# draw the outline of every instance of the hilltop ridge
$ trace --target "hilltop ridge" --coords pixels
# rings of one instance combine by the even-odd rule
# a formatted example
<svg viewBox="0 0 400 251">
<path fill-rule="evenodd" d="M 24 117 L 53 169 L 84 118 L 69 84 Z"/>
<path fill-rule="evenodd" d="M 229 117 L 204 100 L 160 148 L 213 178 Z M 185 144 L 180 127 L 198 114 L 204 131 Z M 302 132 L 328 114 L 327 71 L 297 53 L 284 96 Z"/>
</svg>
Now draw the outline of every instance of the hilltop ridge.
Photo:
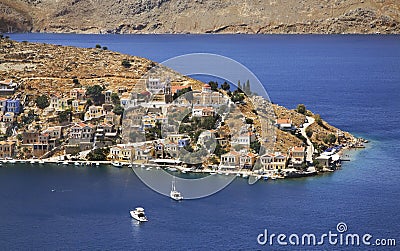
<svg viewBox="0 0 400 251">
<path fill-rule="evenodd" d="M 68 0 L 64 1 L 42 0 L 0 0 L 0 32 L 44 32 L 67 33 L 120 33 L 124 34 L 147 33 L 218 33 L 279 34 L 296 33 L 305 34 L 309 33 L 328 34 L 353 33 L 370 34 L 376 33 L 389 34 L 398 34 L 400 30 L 400 3 L 395 0 L 341 0 L 329 1 L 325 0 L 281 1 L 272 0 L 268 1 L 208 0 L 185 1 L 181 0 L 120 0 L 116 1 L 98 0 Z"/>
</svg>

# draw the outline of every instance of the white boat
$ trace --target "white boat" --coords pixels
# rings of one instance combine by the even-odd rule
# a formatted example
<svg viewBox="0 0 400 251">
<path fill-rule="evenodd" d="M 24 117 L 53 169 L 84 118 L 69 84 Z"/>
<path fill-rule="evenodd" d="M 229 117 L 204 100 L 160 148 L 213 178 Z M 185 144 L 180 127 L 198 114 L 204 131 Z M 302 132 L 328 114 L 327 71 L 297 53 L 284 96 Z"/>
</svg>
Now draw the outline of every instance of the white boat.
<svg viewBox="0 0 400 251">
<path fill-rule="evenodd" d="M 74 165 L 76 166 L 80 166 L 80 163 L 79 162 L 75 162 Z"/>
<path fill-rule="evenodd" d="M 127 167 L 132 168 L 134 166 L 131 164 Z"/>
<path fill-rule="evenodd" d="M 175 183 L 175 175 L 174 178 L 172 182 L 172 189 L 170 193 L 170 198 L 172 198 L 174 200 L 179 201 L 183 199 L 183 197 L 180 192 L 176 190 Z"/>
<path fill-rule="evenodd" d="M 177 171 L 177 168 L 170 167 L 169 169 L 168 167 L 168 171 L 175 172 Z"/>
<path fill-rule="evenodd" d="M 142 163 L 141 168 L 145 168 L 145 165 L 143 164 Z"/>
<path fill-rule="evenodd" d="M 35 164 L 35 160 L 31 160 L 30 163 L 31 164 Z"/>
<path fill-rule="evenodd" d="M 8 161 L 10 162 L 9 163 L 15 164 L 16 162 L 16 160 L 12 159 Z"/>
<path fill-rule="evenodd" d="M 122 163 L 118 162 L 112 162 L 111 164 L 116 167 L 122 167 Z"/>
<path fill-rule="evenodd" d="M 147 167 L 146 170 L 148 171 L 152 169 L 152 167 Z"/>
<path fill-rule="evenodd" d="M 243 173 L 242 176 L 244 178 L 248 178 L 250 176 L 247 174 Z"/>
<path fill-rule="evenodd" d="M 99 166 L 101 164 L 98 162 L 96 162 L 96 166 Z"/>
<path fill-rule="evenodd" d="M 237 172 L 236 177 L 240 177 L 241 175 L 242 174 L 238 173 Z"/>
<path fill-rule="evenodd" d="M 69 163 L 68 161 L 65 161 L 61 164 L 66 165 L 70 164 Z"/>
<path fill-rule="evenodd" d="M 40 164 L 45 164 L 45 161 L 44 160 L 40 160 L 39 163 Z"/>
<path fill-rule="evenodd" d="M 142 207 L 139 207 L 135 208 L 135 210 L 131 210 L 130 213 L 131 217 L 140 222 L 147 222 L 148 220 L 146 216 L 143 208 Z"/>
</svg>

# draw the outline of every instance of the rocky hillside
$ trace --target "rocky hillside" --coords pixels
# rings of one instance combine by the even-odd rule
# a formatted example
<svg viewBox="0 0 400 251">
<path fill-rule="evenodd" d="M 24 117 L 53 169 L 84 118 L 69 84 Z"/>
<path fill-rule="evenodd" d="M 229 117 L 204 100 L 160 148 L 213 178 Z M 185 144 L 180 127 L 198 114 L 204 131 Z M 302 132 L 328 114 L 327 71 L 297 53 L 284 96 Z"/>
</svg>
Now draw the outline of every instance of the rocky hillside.
<svg viewBox="0 0 400 251">
<path fill-rule="evenodd" d="M 324 33 L 400 33 L 400 0 L 296 0 L 292 1 L 264 0 L 195 0 L 191 1 L 181 0 L 65 0 L 61 1 L 51 0 L 0 0 L 0 32 L 28 31 L 37 32 L 111 33 Z"/>
<path fill-rule="evenodd" d="M 129 91 L 133 89 L 140 80 L 153 74 L 159 76 L 158 72 L 162 72 L 163 76 L 171 77 L 173 85 L 184 85 L 201 86 L 200 82 L 181 75 L 154 62 L 147 59 L 122 54 L 106 50 L 106 48 L 80 48 L 55 45 L 23 42 L 17 42 L 4 38 L 0 40 L 0 80 L 11 79 L 21 84 L 25 94 L 36 95 L 43 93 L 68 93 L 71 89 L 75 87 L 74 79 L 77 79 L 81 85 L 88 86 L 96 84 L 100 84 L 116 92 L 120 86 L 124 86 Z"/>
</svg>

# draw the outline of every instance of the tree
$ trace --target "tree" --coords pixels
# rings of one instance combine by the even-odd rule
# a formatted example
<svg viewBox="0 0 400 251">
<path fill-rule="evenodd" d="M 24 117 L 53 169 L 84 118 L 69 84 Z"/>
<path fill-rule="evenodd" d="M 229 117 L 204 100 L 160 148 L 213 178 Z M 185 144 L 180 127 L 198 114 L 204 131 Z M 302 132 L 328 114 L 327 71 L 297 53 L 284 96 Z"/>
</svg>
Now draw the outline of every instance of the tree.
<svg viewBox="0 0 400 251">
<path fill-rule="evenodd" d="M 208 83 L 213 91 L 217 91 L 218 87 L 218 82 L 211 81 Z"/>
<path fill-rule="evenodd" d="M 237 91 L 234 91 L 231 97 L 232 102 L 242 102 L 244 99 L 245 98 L 243 93 L 241 93 L 236 90 Z"/>
<path fill-rule="evenodd" d="M 336 136 L 333 134 L 329 134 L 323 139 L 324 143 L 329 144 L 334 144 L 336 141 Z"/>
<path fill-rule="evenodd" d="M 214 154 L 218 156 L 219 157 L 224 154 L 228 152 L 217 142 L 216 146 L 215 147 Z"/>
<path fill-rule="evenodd" d="M 104 50 L 108 50 L 108 47 L 105 46 L 101 48 Z"/>
<path fill-rule="evenodd" d="M 58 119 L 60 123 L 66 122 L 70 122 L 71 120 L 71 111 L 69 110 L 64 110 L 66 111 L 61 111 L 58 115 Z"/>
<path fill-rule="evenodd" d="M 124 108 L 119 104 L 115 106 L 113 110 L 113 112 L 117 115 L 122 115 L 124 112 Z"/>
<path fill-rule="evenodd" d="M 237 90 L 241 92 L 243 92 L 243 88 L 242 88 L 240 80 L 239 79 L 238 84 Z"/>
<path fill-rule="evenodd" d="M 303 114 L 307 113 L 306 112 L 306 106 L 303 104 L 298 104 L 297 108 L 296 109 L 297 112 Z"/>
<path fill-rule="evenodd" d="M 49 106 L 50 105 L 49 98 L 48 99 L 47 95 L 40 95 L 42 96 L 38 96 L 35 101 L 38 108 L 43 109 Z"/>
<path fill-rule="evenodd" d="M 307 127 L 305 131 L 308 138 L 311 138 L 313 134 L 313 130 L 309 127 Z"/>
<path fill-rule="evenodd" d="M 86 104 L 88 106 L 92 106 L 93 105 L 93 101 L 91 99 L 87 99 Z"/>
<path fill-rule="evenodd" d="M 145 131 L 145 136 L 146 140 L 154 140 L 160 138 L 161 138 L 161 124 L 158 120 L 152 128 L 146 128 Z"/>
<path fill-rule="evenodd" d="M 315 167 L 317 171 L 322 171 L 323 169 L 323 165 L 320 163 L 318 162 L 320 161 L 314 160 L 313 159 L 313 164 Z"/>
<path fill-rule="evenodd" d="M 253 119 L 249 118 L 246 118 L 245 120 L 246 124 L 253 124 Z"/>
<path fill-rule="evenodd" d="M 225 81 L 221 86 L 222 89 L 226 91 L 229 91 L 230 87 L 230 85 Z"/>
<path fill-rule="evenodd" d="M 100 44 L 96 44 L 96 46 L 94 46 L 98 49 L 101 49 L 101 45 Z"/>
<path fill-rule="evenodd" d="M 86 88 L 87 90 L 86 92 L 87 96 L 91 98 L 95 104 L 99 105 L 100 104 L 103 102 L 104 102 L 104 95 L 102 94 L 103 88 L 99 85 L 94 85 Z"/>
<path fill-rule="evenodd" d="M 250 82 L 251 81 L 247 80 L 245 85 L 244 86 L 244 91 L 243 89 L 244 93 L 246 93 L 248 95 L 252 94 L 251 93 Z"/>
<path fill-rule="evenodd" d="M 130 68 L 131 66 L 131 65 L 130 61 L 125 59 L 125 60 L 122 61 L 122 66 L 124 66 L 126 68 Z"/>
<path fill-rule="evenodd" d="M 120 98 L 117 93 L 112 93 L 111 98 L 112 103 L 116 106 L 119 105 L 120 105 Z"/>
<path fill-rule="evenodd" d="M 173 100 L 175 100 L 179 98 L 180 96 L 184 95 L 184 96 L 188 101 L 192 101 L 193 99 L 193 94 L 191 93 L 192 91 L 191 87 L 186 87 L 188 88 L 181 89 L 181 90 L 176 92 L 173 96 Z"/>
<path fill-rule="evenodd" d="M 109 155 L 109 149 L 107 148 L 98 148 L 93 150 L 87 155 L 87 159 L 90 161 L 105 161 L 107 158 L 108 153 Z"/>
<path fill-rule="evenodd" d="M 318 125 L 322 126 L 323 124 L 322 120 L 319 114 L 315 114 L 314 119 L 315 117 L 315 121 Z"/>
<path fill-rule="evenodd" d="M 255 153 L 259 153 L 261 146 L 260 142 L 257 140 L 254 141 L 250 143 L 250 147 Z"/>
</svg>

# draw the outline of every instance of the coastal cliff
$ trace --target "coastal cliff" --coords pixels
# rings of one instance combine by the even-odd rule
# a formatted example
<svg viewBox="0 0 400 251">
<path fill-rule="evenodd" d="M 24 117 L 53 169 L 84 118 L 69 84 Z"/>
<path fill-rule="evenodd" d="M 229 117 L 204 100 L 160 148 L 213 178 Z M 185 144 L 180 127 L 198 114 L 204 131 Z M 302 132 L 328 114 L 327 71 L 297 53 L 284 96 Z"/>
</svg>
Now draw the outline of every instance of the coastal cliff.
<svg viewBox="0 0 400 251">
<path fill-rule="evenodd" d="M 67 33 L 104 33 L 134 34 L 163 33 L 212 33 L 279 34 L 335 34 L 348 33 L 371 34 L 379 33 L 386 34 L 398 34 L 400 30 L 400 5 L 398 0 L 357 0 L 315 1 L 311 0 L 286 2 L 273 0 L 268 1 L 210 0 L 185 1 L 181 0 L 120 0 L 116 1 L 80 0 L 55 1 L 51 0 L 0 0 L 0 32 L 44 32 Z"/>
</svg>

